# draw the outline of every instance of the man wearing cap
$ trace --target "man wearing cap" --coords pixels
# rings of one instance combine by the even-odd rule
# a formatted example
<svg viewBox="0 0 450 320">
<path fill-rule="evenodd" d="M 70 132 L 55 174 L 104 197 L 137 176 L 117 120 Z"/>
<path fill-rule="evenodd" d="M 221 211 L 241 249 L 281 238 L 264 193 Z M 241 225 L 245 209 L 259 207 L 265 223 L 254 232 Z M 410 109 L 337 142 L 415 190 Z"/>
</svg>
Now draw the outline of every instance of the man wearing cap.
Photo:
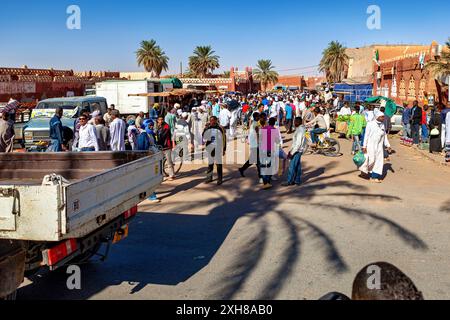
<svg viewBox="0 0 450 320">
<path fill-rule="evenodd" d="M 176 118 L 177 109 L 175 108 L 174 108 L 165 116 L 164 121 L 165 123 L 169 125 L 171 132 L 172 137 L 173 135 L 175 130 Z"/>
<path fill-rule="evenodd" d="M 191 146 L 191 137 L 189 125 L 187 121 L 189 115 L 187 112 L 183 112 L 181 116 L 177 121 L 175 127 L 174 136 L 174 140 L 183 150 L 188 151 L 188 147 Z M 187 155 L 187 152 L 183 153 Z"/>
</svg>

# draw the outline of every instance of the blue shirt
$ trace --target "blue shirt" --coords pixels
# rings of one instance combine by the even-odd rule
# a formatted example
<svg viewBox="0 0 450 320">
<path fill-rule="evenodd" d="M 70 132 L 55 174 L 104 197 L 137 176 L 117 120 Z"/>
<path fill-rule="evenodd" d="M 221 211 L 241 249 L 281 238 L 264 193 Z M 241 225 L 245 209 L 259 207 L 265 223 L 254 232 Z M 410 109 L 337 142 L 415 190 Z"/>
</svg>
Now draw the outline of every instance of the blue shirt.
<svg viewBox="0 0 450 320">
<path fill-rule="evenodd" d="M 158 112 L 153 108 L 151 108 L 150 113 L 150 119 L 154 120 L 155 122 L 158 118 Z"/>
<path fill-rule="evenodd" d="M 53 139 L 58 140 L 59 144 L 62 144 L 63 142 L 63 127 L 60 118 L 55 115 L 51 118 L 49 125 L 50 125 L 50 138 Z"/>
<path fill-rule="evenodd" d="M 219 104 L 215 104 L 213 107 L 212 112 L 213 116 L 214 116 L 218 118 L 220 114 L 220 106 Z"/>
<path fill-rule="evenodd" d="M 293 110 L 291 105 L 289 104 L 288 103 L 285 107 L 286 117 L 287 120 L 291 120 L 293 115 Z"/>
<path fill-rule="evenodd" d="M 442 119 L 441 117 L 442 124 L 445 124 L 446 120 L 447 113 L 449 113 L 450 112 L 450 108 L 446 108 L 442 110 L 441 113 L 441 115 Z"/>
<path fill-rule="evenodd" d="M 411 119 L 411 109 L 409 108 L 405 108 L 402 115 L 402 123 L 405 124 L 409 124 Z"/>
</svg>

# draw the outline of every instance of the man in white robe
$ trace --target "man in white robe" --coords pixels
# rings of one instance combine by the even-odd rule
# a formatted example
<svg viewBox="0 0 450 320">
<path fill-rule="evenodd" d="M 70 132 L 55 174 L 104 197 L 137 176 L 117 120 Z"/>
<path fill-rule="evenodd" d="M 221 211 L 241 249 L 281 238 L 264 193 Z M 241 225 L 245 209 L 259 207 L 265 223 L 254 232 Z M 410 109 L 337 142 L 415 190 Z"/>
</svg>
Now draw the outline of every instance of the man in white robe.
<svg viewBox="0 0 450 320">
<path fill-rule="evenodd" d="M 231 112 L 230 125 L 230 130 L 229 135 L 230 133 L 230 138 L 235 138 L 237 127 L 238 121 L 239 109 L 236 109 Z"/>
<path fill-rule="evenodd" d="M 377 109 L 374 113 L 375 120 L 368 123 L 366 128 L 363 147 L 363 151 L 365 155 L 365 162 L 360 168 L 361 172 L 366 175 L 370 174 L 370 180 L 377 183 L 381 183 L 383 173 L 384 161 L 384 147 L 390 148 L 390 146 L 384 126 L 384 113 L 378 110 Z"/>
<path fill-rule="evenodd" d="M 126 126 L 125 122 L 121 119 L 120 118 L 120 114 L 118 110 L 113 110 L 111 113 L 111 117 L 112 121 L 110 125 L 110 135 L 111 143 L 110 143 L 112 152 L 113 151 L 125 151 L 125 140 L 124 142 L 125 136 Z"/>
</svg>

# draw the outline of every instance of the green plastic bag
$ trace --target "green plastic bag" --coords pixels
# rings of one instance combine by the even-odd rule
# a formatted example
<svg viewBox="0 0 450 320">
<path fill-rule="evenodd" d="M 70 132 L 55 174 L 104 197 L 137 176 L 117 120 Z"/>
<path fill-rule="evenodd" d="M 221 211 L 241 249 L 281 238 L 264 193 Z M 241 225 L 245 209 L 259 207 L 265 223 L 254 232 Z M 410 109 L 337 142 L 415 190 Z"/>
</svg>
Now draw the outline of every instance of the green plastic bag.
<svg viewBox="0 0 450 320">
<path fill-rule="evenodd" d="M 354 157 L 353 156 L 353 161 L 358 168 L 362 166 L 363 165 L 365 161 L 365 157 L 364 153 L 360 151 L 361 152 L 356 153 Z"/>
</svg>

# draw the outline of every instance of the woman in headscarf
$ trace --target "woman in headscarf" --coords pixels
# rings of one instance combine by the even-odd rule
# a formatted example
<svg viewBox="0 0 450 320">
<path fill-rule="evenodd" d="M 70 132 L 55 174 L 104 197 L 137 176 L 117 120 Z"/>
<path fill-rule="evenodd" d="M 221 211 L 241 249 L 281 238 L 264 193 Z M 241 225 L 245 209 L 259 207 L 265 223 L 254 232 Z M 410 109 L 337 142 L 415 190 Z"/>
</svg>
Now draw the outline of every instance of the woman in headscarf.
<svg viewBox="0 0 450 320">
<path fill-rule="evenodd" d="M 127 121 L 128 126 L 127 133 L 129 143 L 133 151 L 137 149 L 137 142 L 138 130 L 135 124 L 135 120 L 131 119 Z"/>
<path fill-rule="evenodd" d="M 429 124 L 430 130 L 430 136 L 429 149 L 430 153 L 434 153 L 435 152 L 439 153 L 442 151 L 441 132 L 442 124 L 441 115 L 439 109 L 435 107 L 433 107 Z"/>
<path fill-rule="evenodd" d="M 374 111 L 374 121 L 367 123 L 363 146 L 363 151 L 365 155 L 365 163 L 359 168 L 362 173 L 362 177 L 369 175 L 371 181 L 378 183 L 381 183 L 383 173 L 384 161 L 384 151 L 385 147 L 390 148 L 390 146 L 385 129 L 384 122 L 384 113 L 378 110 Z"/>
</svg>

